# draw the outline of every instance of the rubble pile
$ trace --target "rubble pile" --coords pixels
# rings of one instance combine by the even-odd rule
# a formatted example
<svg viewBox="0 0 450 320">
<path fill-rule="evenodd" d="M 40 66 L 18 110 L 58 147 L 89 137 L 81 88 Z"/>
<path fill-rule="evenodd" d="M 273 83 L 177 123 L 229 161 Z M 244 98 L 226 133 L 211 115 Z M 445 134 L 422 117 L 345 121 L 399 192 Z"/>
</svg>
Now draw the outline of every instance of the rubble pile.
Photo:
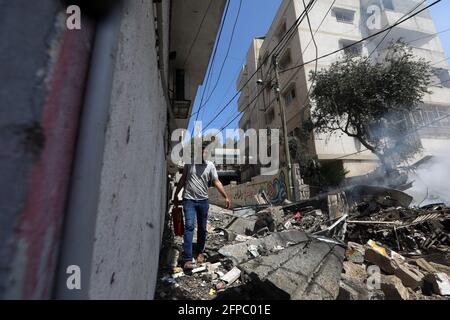
<svg viewBox="0 0 450 320">
<path fill-rule="evenodd" d="M 384 209 L 367 217 L 362 217 L 358 215 L 350 217 L 347 235 L 347 240 L 364 243 L 371 239 L 375 239 L 390 247 L 403 252 L 421 254 L 423 250 L 427 250 L 433 247 L 441 247 L 445 248 L 450 246 L 450 238 L 448 233 L 450 213 L 450 209 L 446 208 L 442 208 L 439 210 L 411 209 L 399 207 Z"/>
<path fill-rule="evenodd" d="M 157 299 L 343 299 L 347 300 L 412 299 L 450 299 L 450 209 L 441 204 L 419 208 L 408 208 L 411 198 L 400 191 L 378 187 L 358 186 L 340 190 L 339 196 L 333 199 L 345 199 L 343 203 L 330 202 L 330 195 L 279 206 L 265 205 L 227 210 L 210 205 L 206 253 L 207 263 L 196 266 L 192 272 L 184 272 L 181 268 L 182 237 L 173 237 L 168 225 L 164 240 L 166 247 L 162 250 L 160 274 L 157 286 Z"/>
</svg>

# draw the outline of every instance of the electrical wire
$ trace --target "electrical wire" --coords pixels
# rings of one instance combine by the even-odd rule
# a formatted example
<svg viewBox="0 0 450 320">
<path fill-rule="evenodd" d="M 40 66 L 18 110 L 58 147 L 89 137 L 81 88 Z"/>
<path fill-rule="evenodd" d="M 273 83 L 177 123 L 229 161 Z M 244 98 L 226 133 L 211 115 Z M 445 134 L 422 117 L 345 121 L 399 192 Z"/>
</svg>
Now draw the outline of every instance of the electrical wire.
<svg viewBox="0 0 450 320">
<path fill-rule="evenodd" d="M 377 36 L 390 29 L 392 29 L 404 22 L 412 18 L 420 13 L 442 1 L 443 0 L 437 0 L 432 3 L 419 11 L 418 11 L 411 16 L 399 21 L 392 25 L 382 30 L 355 42 L 337 50 L 335 50 L 329 53 L 323 55 L 316 59 L 311 60 L 301 64 L 285 69 L 280 71 L 280 73 L 284 73 L 285 72 L 303 67 L 305 65 L 315 62 L 316 60 L 320 60 L 324 58 L 345 50 L 361 43 L 367 40 Z"/>
<path fill-rule="evenodd" d="M 221 25 L 219 31 L 218 37 L 213 51 L 211 62 L 209 66 L 208 71 L 206 78 L 205 84 L 203 87 L 202 94 L 200 102 L 200 107 L 202 103 L 204 98 L 205 93 L 207 89 L 214 64 L 218 46 L 219 46 L 222 33 L 223 29 L 228 13 L 230 2 L 232 0 L 228 0 L 226 5 L 224 14 Z M 188 123 L 194 114 L 191 114 L 191 116 L 187 119 Z M 197 121 L 198 115 L 200 108 L 195 114 L 197 114 L 197 117 L 195 121 Z M 192 129 L 192 133 L 193 135 L 194 128 Z"/>
<path fill-rule="evenodd" d="M 237 91 L 233 97 L 219 110 L 213 118 L 207 125 L 205 129 L 216 119 L 221 115 L 224 111 L 236 98 L 243 89 L 257 73 L 267 62 L 269 56 L 271 56 L 273 52 L 275 52 L 284 41 L 285 38 L 289 36 L 291 30 L 292 31 L 297 25 L 297 23 L 301 23 L 304 17 L 304 12 L 303 12 L 296 21 L 283 36 L 278 43 L 271 51 L 263 61 L 257 68 L 254 73 L 253 73 Z M 311 0 L 307 7 L 309 7 L 315 0 Z"/>
<path fill-rule="evenodd" d="M 390 33 L 392 30 L 393 29 L 389 29 L 385 34 L 381 40 L 371 52 L 367 58 L 368 60 L 372 55 L 376 50 L 377 50 L 387 37 Z M 406 17 L 407 16 L 408 16 L 423 4 L 428 0 L 424 0 L 407 13 L 405 14 L 397 20 L 397 22 Z"/>
<path fill-rule="evenodd" d="M 231 36 L 229 41 L 228 46 L 225 57 L 221 66 L 217 80 L 214 85 L 213 88 L 203 105 L 201 103 L 197 112 L 196 113 L 196 121 L 198 120 L 199 112 L 206 106 L 213 94 L 217 87 L 221 77 L 222 73 L 230 52 L 233 40 L 235 33 L 236 26 L 239 19 L 240 14 L 242 5 L 242 0 L 239 0 L 239 5 L 238 9 L 234 23 L 232 30 Z M 195 114 L 192 114 L 189 119 L 190 121 L 190 118 Z M 229 2 L 232 0 L 229 0 L 228 4 Z M 223 23 L 222 26 L 223 28 Z"/>
<path fill-rule="evenodd" d="M 353 43 L 349 45 L 334 51 L 321 56 L 317 58 L 301 64 L 280 71 L 281 74 L 285 72 L 303 67 L 303 66 L 324 58 L 345 50 L 349 48 L 365 41 L 376 36 L 381 34 L 399 25 L 412 18 L 420 13 L 442 1 L 443 0 L 436 0 L 436 1 L 416 12 L 412 15 L 400 21 L 398 21 L 393 25 L 389 26 L 382 30 L 367 37 Z M 231 120 L 229 123 L 222 127 L 221 131 L 239 116 L 239 114 Z M 235 99 L 242 88 L 241 88 L 233 98 L 229 102 L 225 107 L 226 107 Z M 255 97 L 252 102 L 263 92 L 261 90 Z M 251 105 L 249 104 L 243 109 L 242 113 Z M 216 117 L 207 125 L 209 126 L 217 117 Z M 244 87 L 250 81 L 248 81 L 241 87 Z M 270 56 L 270 53 L 266 59 Z M 255 72 L 252 76 L 254 76 Z"/>
</svg>

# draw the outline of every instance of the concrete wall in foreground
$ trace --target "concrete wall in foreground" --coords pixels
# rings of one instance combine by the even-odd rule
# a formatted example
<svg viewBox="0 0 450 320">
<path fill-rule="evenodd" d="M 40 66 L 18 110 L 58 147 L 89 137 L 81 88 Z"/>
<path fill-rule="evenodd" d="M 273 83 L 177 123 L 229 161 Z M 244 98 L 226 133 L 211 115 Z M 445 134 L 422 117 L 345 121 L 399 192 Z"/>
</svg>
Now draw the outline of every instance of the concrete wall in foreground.
<svg viewBox="0 0 450 320">
<path fill-rule="evenodd" d="M 93 299 L 152 299 L 158 268 L 159 249 L 166 205 L 166 166 L 164 137 L 166 130 L 167 107 L 158 67 L 153 18 L 153 2 L 128 0 L 124 4 L 114 70 L 110 115 L 106 130 L 106 140 L 101 178 L 96 227 L 89 288 L 89 297 Z"/>
<path fill-rule="evenodd" d="M 51 297 L 54 277 L 61 240 L 61 230 L 68 190 L 79 120 L 93 39 L 93 27 L 86 19 L 80 32 L 66 30 L 66 13 L 61 1 L 0 0 L 0 175 L 0 299 L 45 299 Z"/>
</svg>

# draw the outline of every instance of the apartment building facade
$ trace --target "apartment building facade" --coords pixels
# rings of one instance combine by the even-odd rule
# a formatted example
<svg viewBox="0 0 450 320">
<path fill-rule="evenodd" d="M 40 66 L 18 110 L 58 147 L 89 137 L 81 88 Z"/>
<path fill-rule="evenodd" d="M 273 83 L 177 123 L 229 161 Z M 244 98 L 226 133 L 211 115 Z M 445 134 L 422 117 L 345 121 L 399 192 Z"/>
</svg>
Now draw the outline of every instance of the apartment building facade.
<svg viewBox="0 0 450 320">
<path fill-rule="evenodd" d="M 284 0 L 281 5 L 265 37 L 257 38 L 253 40 L 248 51 L 246 63 L 243 67 L 236 84 L 238 89 L 245 85 L 238 102 L 238 110 L 243 113 L 239 123 L 240 128 L 245 129 L 282 128 L 280 112 L 273 87 L 274 69 L 271 56 L 278 55 L 281 101 L 285 108 L 288 134 L 299 138 L 303 123 L 310 115 L 310 111 L 315 105 L 307 96 L 311 86 L 310 74 L 316 67 L 315 58 L 345 47 L 392 25 L 410 13 L 418 11 L 428 4 L 418 0 L 409 1 L 399 0 L 329 0 L 317 1 L 309 13 L 310 22 L 318 48 L 317 52 L 305 17 L 300 25 L 289 39 L 286 45 L 276 46 L 305 9 L 302 1 Z M 372 54 L 370 59 L 380 59 L 390 43 L 400 39 L 410 45 L 416 55 L 430 61 L 437 75 L 432 81 L 431 93 L 424 96 L 424 103 L 418 111 L 408 117 L 412 126 L 422 127 L 418 130 L 423 148 L 423 153 L 433 155 L 450 149 L 450 119 L 444 116 L 450 112 L 450 91 L 449 66 L 436 29 L 428 9 L 392 29 L 382 43 L 378 46 L 385 33 L 317 61 L 317 69 L 326 68 L 349 52 L 364 55 Z M 370 152 L 364 149 L 356 139 L 343 135 L 314 133 L 307 143 L 309 152 L 323 163 L 333 163 L 343 167 L 347 172 L 349 177 L 368 173 L 378 166 L 377 158 Z M 258 174 L 260 169 L 256 166 L 247 166 L 242 169 L 243 182 Z M 306 63 L 303 67 L 282 71 Z M 260 67 L 257 76 L 249 78 Z"/>
</svg>

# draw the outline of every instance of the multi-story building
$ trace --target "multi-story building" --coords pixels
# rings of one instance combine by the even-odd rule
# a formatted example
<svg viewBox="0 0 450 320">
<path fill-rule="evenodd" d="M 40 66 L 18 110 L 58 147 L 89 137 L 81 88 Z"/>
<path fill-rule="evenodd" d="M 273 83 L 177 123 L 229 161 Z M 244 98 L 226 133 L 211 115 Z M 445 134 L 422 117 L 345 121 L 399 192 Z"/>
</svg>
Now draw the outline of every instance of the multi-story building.
<svg viewBox="0 0 450 320">
<path fill-rule="evenodd" d="M 316 52 L 306 17 L 292 35 L 286 45 L 275 47 L 305 9 L 302 1 L 284 0 L 281 5 L 265 37 L 256 38 L 252 42 L 248 51 L 246 63 L 242 69 L 236 85 L 238 89 L 245 85 L 238 102 L 238 110 L 244 112 L 238 126 L 243 129 L 281 128 L 280 110 L 275 98 L 275 93 L 272 87 L 274 75 L 271 55 L 277 54 L 280 71 L 316 59 Z M 427 9 L 414 17 L 400 24 L 391 30 L 382 43 L 378 45 L 385 34 L 383 33 L 337 53 L 317 60 L 317 69 L 325 68 L 349 52 L 367 55 L 373 52 L 371 59 L 382 57 L 388 45 L 393 41 L 400 39 L 410 45 L 416 55 L 430 61 L 437 72 L 437 78 L 433 80 L 432 93 L 425 96 L 421 110 L 411 115 L 411 123 L 423 127 L 419 132 L 424 154 L 435 154 L 450 148 L 450 118 L 440 119 L 450 112 L 450 91 L 449 66 L 436 29 Z M 428 4 L 420 0 L 322 0 L 317 1 L 309 13 L 311 25 L 318 48 L 318 57 L 322 56 L 367 37 L 395 23 L 412 12 L 417 12 Z M 377 158 L 370 152 L 364 149 L 356 139 L 344 135 L 314 134 L 308 143 L 309 152 L 324 164 L 339 165 L 348 171 L 348 176 L 355 176 L 369 172 L 377 166 Z M 310 105 L 315 105 L 308 97 L 308 92 L 311 86 L 310 73 L 316 67 L 315 63 L 308 63 L 301 67 L 280 73 L 281 103 L 285 106 L 288 135 L 299 136 L 303 122 L 310 114 Z M 259 173 L 259 167 L 250 165 L 242 168 L 242 179 L 245 181 Z M 250 78 L 260 66 L 257 76 Z"/>
</svg>

